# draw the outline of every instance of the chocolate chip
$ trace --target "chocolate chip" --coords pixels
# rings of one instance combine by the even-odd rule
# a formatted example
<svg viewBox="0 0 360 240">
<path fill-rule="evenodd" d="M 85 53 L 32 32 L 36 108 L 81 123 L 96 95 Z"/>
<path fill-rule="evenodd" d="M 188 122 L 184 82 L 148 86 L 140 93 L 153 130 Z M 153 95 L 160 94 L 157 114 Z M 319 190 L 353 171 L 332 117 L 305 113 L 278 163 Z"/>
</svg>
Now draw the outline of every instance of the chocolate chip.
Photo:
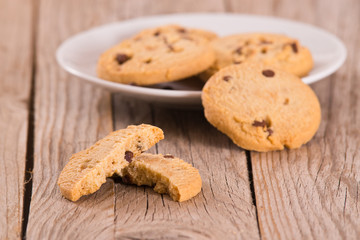
<svg viewBox="0 0 360 240">
<path fill-rule="evenodd" d="M 152 59 L 147 59 L 144 63 L 148 64 L 152 62 Z"/>
<path fill-rule="evenodd" d="M 186 33 L 187 32 L 185 28 L 179 28 L 177 31 L 180 33 Z"/>
<path fill-rule="evenodd" d="M 242 54 L 242 47 L 238 47 L 238 48 L 234 50 L 234 52 L 240 55 Z"/>
<path fill-rule="evenodd" d="M 117 64 L 122 64 L 129 60 L 130 58 L 129 56 L 125 54 L 120 53 L 116 55 L 116 61 L 119 63 Z"/>
<path fill-rule="evenodd" d="M 241 64 L 243 62 L 241 61 L 233 61 L 233 64 Z"/>
<path fill-rule="evenodd" d="M 228 82 L 232 77 L 228 75 L 226 76 L 224 76 L 223 79 L 224 81 Z"/>
<path fill-rule="evenodd" d="M 262 73 L 265 77 L 274 77 L 275 76 L 275 72 L 271 70 L 267 69 L 269 70 L 263 70 Z"/>
<path fill-rule="evenodd" d="M 130 163 L 132 162 L 133 154 L 134 153 L 130 151 L 126 151 L 125 154 L 124 159 Z"/>
<path fill-rule="evenodd" d="M 167 154 L 162 157 L 166 158 L 174 158 L 174 156 L 170 154 Z"/>
<path fill-rule="evenodd" d="M 269 128 L 267 130 L 268 134 L 269 133 L 268 137 L 272 135 L 273 134 L 273 130 Z"/>
<path fill-rule="evenodd" d="M 135 83 L 130 83 L 131 86 L 139 86 Z"/>
<path fill-rule="evenodd" d="M 156 31 L 153 35 L 155 36 L 159 36 L 161 32 L 160 31 Z"/>
<path fill-rule="evenodd" d="M 263 127 L 267 126 L 266 121 L 264 120 L 260 122 L 261 121 L 257 121 L 255 120 L 252 125 L 252 126 L 259 127 Z"/>
<path fill-rule="evenodd" d="M 298 53 L 298 47 L 296 43 L 296 42 L 292 43 L 291 42 L 291 46 L 294 53 Z"/>
</svg>

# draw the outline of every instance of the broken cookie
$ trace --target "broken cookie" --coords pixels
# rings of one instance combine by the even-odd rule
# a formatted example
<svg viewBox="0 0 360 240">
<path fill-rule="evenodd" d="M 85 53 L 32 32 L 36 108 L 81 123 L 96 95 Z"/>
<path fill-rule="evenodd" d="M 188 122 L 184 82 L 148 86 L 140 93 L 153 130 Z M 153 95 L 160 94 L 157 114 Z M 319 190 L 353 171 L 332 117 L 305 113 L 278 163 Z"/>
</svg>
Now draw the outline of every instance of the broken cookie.
<svg viewBox="0 0 360 240">
<path fill-rule="evenodd" d="M 134 157 L 131 163 L 123 169 L 123 182 L 128 183 L 135 184 L 139 186 L 144 185 L 154 187 L 154 191 L 163 194 L 169 194 L 173 200 L 181 202 L 189 199 L 197 195 L 201 190 L 202 183 L 200 175 L 197 169 L 190 164 L 185 162 L 182 160 L 169 154 L 164 155 L 160 154 L 156 155 L 144 153 L 136 157 Z"/>
<path fill-rule="evenodd" d="M 116 173 L 121 176 L 123 168 L 127 166 L 132 160 L 132 159 L 148 149 L 164 138 L 163 132 L 160 128 L 145 124 L 142 124 L 137 126 L 133 125 L 129 126 L 125 129 L 118 130 L 113 132 L 90 147 L 73 155 L 62 171 L 58 180 L 58 184 L 64 197 L 72 201 L 78 200 L 81 196 L 93 193 L 99 189 L 102 184 L 106 182 L 106 177 L 109 177 Z"/>
</svg>

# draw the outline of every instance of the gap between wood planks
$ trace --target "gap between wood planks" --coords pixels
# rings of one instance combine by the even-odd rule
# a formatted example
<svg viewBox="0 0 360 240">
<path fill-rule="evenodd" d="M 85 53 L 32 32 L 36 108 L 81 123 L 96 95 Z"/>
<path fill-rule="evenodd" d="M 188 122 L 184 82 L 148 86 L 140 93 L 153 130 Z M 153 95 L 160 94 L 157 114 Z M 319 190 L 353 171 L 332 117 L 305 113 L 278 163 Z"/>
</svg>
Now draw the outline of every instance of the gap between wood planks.
<svg viewBox="0 0 360 240">
<path fill-rule="evenodd" d="M 258 211 L 256 203 L 256 197 L 254 185 L 253 176 L 252 166 L 251 159 L 251 152 L 247 150 L 245 151 L 246 155 L 247 163 L 248 174 L 248 178 L 250 186 L 250 190 L 252 199 L 252 202 L 255 207 L 256 220 L 259 234 L 260 239 L 262 239 L 259 222 Z"/>
<path fill-rule="evenodd" d="M 32 178 L 34 163 L 34 139 L 35 127 L 35 89 L 36 67 L 37 69 L 36 62 L 37 48 L 36 46 L 37 38 L 38 18 L 39 8 L 37 0 L 34 0 L 32 10 L 32 34 L 31 39 L 32 53 L 31 60 L 32 58 L 31 80 L 28 109 L 29 107 L 28 122 L 27 142 L 26 151 L 26 159 L 24 176 L 24 191 L 23 204 L 22 215 L 21 238 L 26 240 L 26 233 L 29 215 L 31 198 L 32 196 Z"/>
</svg>

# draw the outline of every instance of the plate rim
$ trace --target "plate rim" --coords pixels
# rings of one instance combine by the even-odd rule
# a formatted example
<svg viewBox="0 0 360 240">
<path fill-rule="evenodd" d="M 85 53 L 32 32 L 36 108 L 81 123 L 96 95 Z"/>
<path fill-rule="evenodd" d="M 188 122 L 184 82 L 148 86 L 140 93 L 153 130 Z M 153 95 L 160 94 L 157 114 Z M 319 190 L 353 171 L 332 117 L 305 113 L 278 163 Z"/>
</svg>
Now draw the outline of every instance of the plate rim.
<svg viewBox="0 0 360 240">
<path fill-rule="evenodd" d="M 67 65 L 61 55 L 67 44 L 82 35 L 91 32 L 97 31 L 101 29 L 117 25 L 128 24 L 134 24 L 137 22 L 141 22 L 145 20 L 152 20 L 161 18 L 178 17 L 178 18 L 185 17 L 212 17 L 216 16 L 221 17 L 242 17 L 266 20 L 272 19 L 270 20 L 285 22 L 312 29 L 321 33 L 332 39 L 342 54 L 340 58 L 333 62 L 330 67 L 325 70 L 310 76 L 302 78 L 303 82 L 308 85 L 321 80 L 338 70 L 344 63 L 347 57 L 347 50 L 345 44 L 340 39 L 340 38 L 326 30 L 317 26 L 311 24 L 290 19 L 265 15 L 232 13 L 216 12 L 193 12 L 189 13 L 175 13 L 144 16 L 123 20 L 125 21 L 117 21 L 99 25 L 77 33 L 65 39 L 58 47 L 55 54 L 58 64 L 66 71 L 75 76 L 94 84 L 104 87 L 113 92 L 125 92 L 129 94 L 136 93 L 146 94 L 148 96 L 154 96 L 172 98 L 182 98 L 184 97 L 198 99 L 201 95 L 201 91 L 193 90 L 174 90 L 150 88 L 141 86 L 135 86 L 109 81 L 83 73 Z"/>
</svg>

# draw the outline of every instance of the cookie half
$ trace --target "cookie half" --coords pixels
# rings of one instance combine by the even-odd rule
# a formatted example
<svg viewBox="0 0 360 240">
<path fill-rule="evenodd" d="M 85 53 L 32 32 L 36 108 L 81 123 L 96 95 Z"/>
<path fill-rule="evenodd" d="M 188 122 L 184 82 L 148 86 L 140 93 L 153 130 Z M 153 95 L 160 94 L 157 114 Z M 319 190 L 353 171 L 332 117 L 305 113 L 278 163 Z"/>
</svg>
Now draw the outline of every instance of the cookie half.
<svg viewBox="0 0 360 240">
<path fill-rule="evenodd" d="M 280 34 L 260 33 L 248 33 L 244 34 L 237 34 L 215 39 L 212 44 L 216 57 L 216 61 L 210 68 L 200 75 L 202 79 L 207 79 L 218 70 L 227 66 L 235 64 L 241 64 L 248 61 L 257 61 L 267 65 L 275 67 L 296 75 L 300 77 L 306 76 L 309 73 L 313 66 L 313 60 L 310 51 L 305 47 L 300 45 L 298 40 Z"/>
<path fill-rule="evenodd" d="M 132 162 L 123 170 L 123 182 L 130 183 L 140 186 L 142 185 L 153 186 L 156 192 L 164 194 L 169 194 L 173 200 L 181 202 L 189 199 L 197 195 L 201 190 L 202 183 L 200 175 L 197 169 L 190 164 L 185 162 L 184 161 L 169 154 L 165 155 L 160 154 L 156 155 L 144 153 L 134 158 Z"/>
<path fill-rule="evenodd" d="M 144 30 L 131 39 L 125 40 L 116 46 L 110 49 L 101 55 L 98 62 L 97 71 L 99 77 L 106 80 L 127 84 L 148 85 L 164 82 L 174 81 L 195 75 L 210 67 L 215 62 L 215 56 L 209 41 L 215 37 L 213 33 L 199 30 L 195 30 L 189 29 L 175 25 L 170 25 L 152 29 Z"/>
<path fill-rule="evenodd" d="M 128 165 L 132 158 L 140 154 L 148 149 L 164 138 L 163 131 L 159 128 L 150 125 L 143 124 L 136 126 L 132 125 L 120 130 L 113 132 L 90 147 L 73 155 L 62 171 L 58 180 L 58 184 L 64 197 L 72 201 L 78 200 L 81 196 L 93 193 L 99 189 L 102 184 L 106 182 L 106 177 L 111 177 L 114 173 L 121 175 L 122 169 Z"/>
<path fill-rule="evenodd" d="M 315 94 L 309 86 L 303 83 L 299 77 L 274 67 L 270 67 L 264 64 L 254 63 L 245 63 L 238 66 L 230 66 L 222 69 L 210 78 L 203 88 L 202 97 L 202 102 L 207 120 L 219 130 L 229 136 L 235 144 L 245 149 L 264 152 L 274 150 L 280 150 L 285 147 L 290 148 L 297 148 L 311 139 L 316 132 L 319 126 L 321 118 L 321 111 L 319 102 Z"/>
</svg>

